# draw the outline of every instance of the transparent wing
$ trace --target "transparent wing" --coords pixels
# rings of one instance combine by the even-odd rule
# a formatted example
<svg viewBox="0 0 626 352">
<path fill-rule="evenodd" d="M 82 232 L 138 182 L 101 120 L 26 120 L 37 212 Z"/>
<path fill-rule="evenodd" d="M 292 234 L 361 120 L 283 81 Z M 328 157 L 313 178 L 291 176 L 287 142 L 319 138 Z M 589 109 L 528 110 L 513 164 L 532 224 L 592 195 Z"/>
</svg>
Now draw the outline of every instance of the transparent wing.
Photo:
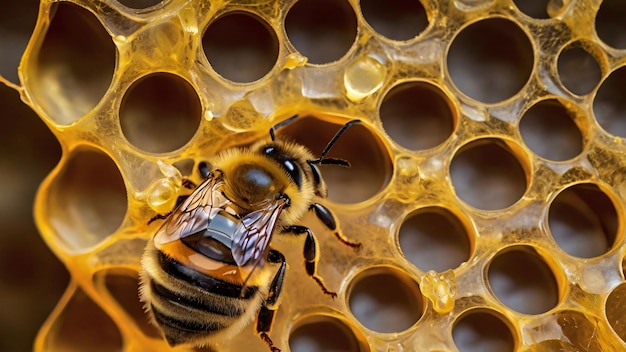
<svg viewBox="0 0 626 352">
<path fill-rule="evenodd" d="M 220 190 L 222 183 L 222 174 L 219 172 L 210 172 L 206 180 L 201 183 L 188 198 L 176 208 L 173 212 L 164 222 L 154 236 L 155 245 L 160 245 L 168 243 L 206 229 L 209 223 L 221 209 L 231 202 L 224 196 Z"/>
<path fill-rule="evenodd" d="M 236 263 L 240 266 L 244 266 L 253 261 L 255 267 L 259 265 L 262 259 L 262 256 L 268 246 L 278 218 L 282 210 L 286 203 L 284 199 L 279 199 L 272 202 L 263 209 L 252 212 L 243 217 L 242 221 L 238 225 L 234 232 L 232 252 Z"/>
</svg>

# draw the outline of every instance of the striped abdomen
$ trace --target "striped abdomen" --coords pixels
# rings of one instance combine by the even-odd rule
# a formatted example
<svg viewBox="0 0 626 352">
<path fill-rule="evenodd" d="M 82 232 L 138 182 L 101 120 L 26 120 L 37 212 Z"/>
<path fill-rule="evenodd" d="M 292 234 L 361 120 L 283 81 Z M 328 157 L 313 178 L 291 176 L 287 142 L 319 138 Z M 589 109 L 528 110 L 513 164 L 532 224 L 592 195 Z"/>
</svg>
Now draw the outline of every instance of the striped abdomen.
<svg viewBox="0 0 626 352">
<path fill-rule="evenodd" d="M 171 346 L 187 343 L 199 344 L 210 341 L 217 333 L 227 333 L 248 322 L 253 318 L 262 301 L 258 286 L 246 285 L 245 290 L 240 282 L 220 279 L 216 273 L 238 273 L 241 268 L 217 261 L 213 263 L 218 270 L 207 274 L 190 267 L 189 263 L 184 264 L 149 244 L 143 259 L 144 272 L 142 274 L 141 298 L 145 303 L 153 318 L 163 332 Z"/>
</svg>

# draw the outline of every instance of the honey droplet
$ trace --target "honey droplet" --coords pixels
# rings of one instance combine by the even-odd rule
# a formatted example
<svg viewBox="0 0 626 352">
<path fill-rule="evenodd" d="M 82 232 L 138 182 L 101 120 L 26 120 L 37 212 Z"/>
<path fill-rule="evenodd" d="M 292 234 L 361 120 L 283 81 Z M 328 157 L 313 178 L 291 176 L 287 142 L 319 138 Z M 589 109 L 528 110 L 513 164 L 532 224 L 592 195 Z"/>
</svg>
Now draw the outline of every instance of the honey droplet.
<svg viewBox="0 0 626 352">
<path fill-rule="evenodd" d="M 443 273 L 438 273 L 433 270 L 429 270 L 421 279 L 420 287 L 422 292 L 432 303 L 435 310 L 440 313 L 448 313 L 454 308 L 456 291 L 454 274 L 452 270 L 448 270 Z"/>
<path fill-rule="evenodd" d="M 344 83 L 346 90 L 347 97 L 353 101 L 359 101 L 380 89 L 384 81 L 386 74 L 386 69 L 382 64 L 373 58 L 366 56 L 357 59 L 346 68 L 344 75 Z"/>
</svg>

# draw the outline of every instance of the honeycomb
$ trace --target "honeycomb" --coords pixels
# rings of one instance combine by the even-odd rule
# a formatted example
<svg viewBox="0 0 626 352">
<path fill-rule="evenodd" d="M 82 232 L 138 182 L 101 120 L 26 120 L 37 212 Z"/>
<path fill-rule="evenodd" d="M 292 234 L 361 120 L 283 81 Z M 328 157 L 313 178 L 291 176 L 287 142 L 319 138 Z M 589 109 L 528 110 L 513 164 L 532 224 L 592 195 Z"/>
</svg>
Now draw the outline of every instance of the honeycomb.
<svg viewBox="0 0 626 352">
<path fill-rule="evenodd" d="M 362 119 L 341 138 L 328 156 L 350 160 L 352 168 L 325 166 L 322 171 L 329 186 L 329 198 L 321 201 L 334 212 L 345 237 L 364 244 L 357 252 L 341 244 L 310 213 L 301 221 L 315 232 L 320 248 L 319 276 L 340 295 L 332 301 L 304 272 L 301 241 L 274 237 L 272 244 L 284 253 L 289 264 L 282 299 L 270 336 L 283 351 L 613 351 L 626 350 L 626 256 L 624 215 L 626 192 L 625 102 L 626 64 L 626 5 L 620 0 L 388 0 L 211 1 L 189 0 L 41 0 L 35 26 L 14 78 L 3 71 L 1 78 L 45 123 L 62 146 L 61 160 L 40 186 L 35 202 L 35 220 L 43 239 L 72 274 L 68 287 L 33 342 L 35 351 L 150 351 L 170 349 L 148 320 L 136 295 L 141 253 L 159 224 L 147 220 L 173 208 L 184 178 L 201 182 L 196 166 L 227 148 L 246 145 L 267 136 L 270 126 L 296 113 L 301 117 L 278 132 L 278 138 L 291 138 L 319 154 L 340 125 L 353 118 Z M 235 338 L 196 351 L 267 351 L 251 324 Z"/>
</svg>

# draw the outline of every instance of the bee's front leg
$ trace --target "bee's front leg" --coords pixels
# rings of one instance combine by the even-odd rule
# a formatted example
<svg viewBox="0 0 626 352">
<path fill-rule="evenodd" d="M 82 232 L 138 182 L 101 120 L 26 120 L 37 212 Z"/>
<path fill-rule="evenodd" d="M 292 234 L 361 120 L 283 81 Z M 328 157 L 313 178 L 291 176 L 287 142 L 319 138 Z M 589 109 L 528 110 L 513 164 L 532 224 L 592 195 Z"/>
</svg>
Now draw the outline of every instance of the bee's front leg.
<svg viewBox="0 0 626 352">
<path fill-rule="evenodd" d="M 296 235 L 306 234 L 306 238 L 303 253 L 305 260 L 305 266 L 307 273 L 320 287 L 325 294 L 330 296 L 334 299 L 337 295 L 337 293 L 327 289 L 321 278 L 316 274 L 316 268 L 318 259 L 317 252 L 317 246 L 315 238 L 311 230 L 304 226 L 294 225 L 286 227 L 283 231 L 283 233 L 290 233 Z"/>
<path fill-rule="evenodd" d="M 313 203 L 308 210 L 314 210 L 317 217 L 329 230 L 333 231 L 335 236 L 341 243 L 354 249 L 358 249 L 361 247 L 361 243 L 356 243 L 348 240 L 338 231 L 335 219 L 332 213 L 328 208 L 321 204 L 317 203 Z"/>
<path fill-rule="evenodd" d="M 270 348 L 272 352 L 282 352 L 279 348 L 275 347 L 271 339 L 268 334 L 271 328 L 274 318 L 274 314 L 278 307 L 278 299 L 282 290 L 282 286 L 286 270 L 286 262 L 283 254 L 275 250 L 270 250 L 267 258 L 267 262 L 281 264 L 269 287 L 268 295 L 261 308 L 257 317 L 257 322 L 256 329 L 262 339 Z"/>
</svg>

